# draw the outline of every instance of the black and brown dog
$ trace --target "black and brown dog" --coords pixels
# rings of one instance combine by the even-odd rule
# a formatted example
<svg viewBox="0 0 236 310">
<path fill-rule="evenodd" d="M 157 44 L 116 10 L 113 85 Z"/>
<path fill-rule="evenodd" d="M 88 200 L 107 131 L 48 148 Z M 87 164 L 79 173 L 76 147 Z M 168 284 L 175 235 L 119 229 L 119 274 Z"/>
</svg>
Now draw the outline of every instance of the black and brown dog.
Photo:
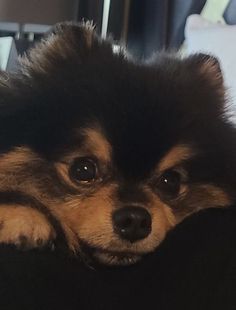
<svg viewBox="0 0 236 310">
<path fill-rule="evenodd" d="M 234 191 L 236 180 L 236 132 L 225 116 L 225 92 L 219 64 L 215 58 L 204 55 L 196 55 L 183 59 L 176 56 L 158 55 L 152 62 L 140 64 L 127 58 L 123 52 L 114 53 L 111 42 L 99 38 L 90 24 L 73 24 L 68 23 L 58 25 L 53 33 L 35 47 L 27 56 L 22 58 L 19 73 L 8 76 L 3 72 L 1 76 L 0 137 L 0 224 L 0 242 L 39 248 L 56 239 L 59 233 L 64 234 L 70 249 L 75 252 L 88 253 L 104 264 L 123 265 L 135 263 L 145 254 L 151 252 L 162 242 L 168 231 L 190 214 L 205 208 L 230 206 L 235 200 Z"/>
</svg>

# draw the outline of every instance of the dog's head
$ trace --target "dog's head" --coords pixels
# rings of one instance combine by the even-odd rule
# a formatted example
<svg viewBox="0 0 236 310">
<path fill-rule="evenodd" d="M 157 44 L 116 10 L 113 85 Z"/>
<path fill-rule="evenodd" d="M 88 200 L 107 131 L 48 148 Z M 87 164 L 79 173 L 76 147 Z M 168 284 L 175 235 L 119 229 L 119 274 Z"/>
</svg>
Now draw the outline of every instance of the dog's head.
<svg viewBox="0 0 236 310">
<path fill-rule="evenodd" d="M 146 253 L 153 251 L 164 238 L 167 232 L 186 216 L 203 208 L 228 206 L 232 201 L 233 185 L 235 181 L 235 131 L 224 117 L 224 87 L 218 62 L 211 56 L 197 55 L 184 59 L 168 55 L 160 55 L 151 63 L 141 64 L 128 60 L 122 52 L 114 54 L 110 42 L 99 39 L 90 25 L 61 24 L 47 39 L 40 43 L 21 62 L 21 69 L 18 74 L 8 77 L 3 74 L 1 82 L 0 145 L 0 190 L 20 191 L 41 201 L 60 222 L 66 234 L 70 247 L 87 251 L 102 262 L 108 264 L 132 264 Z"/>
</svg>

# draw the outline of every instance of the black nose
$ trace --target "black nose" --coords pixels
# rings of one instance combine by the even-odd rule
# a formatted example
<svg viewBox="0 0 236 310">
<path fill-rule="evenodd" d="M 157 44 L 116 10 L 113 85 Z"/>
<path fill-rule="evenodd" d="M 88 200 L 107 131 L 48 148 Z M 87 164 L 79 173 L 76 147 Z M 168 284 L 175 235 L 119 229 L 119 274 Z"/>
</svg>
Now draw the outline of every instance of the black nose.
<svg viewBox="0 0 236 310">
<path fill-rule="evenodd" d="M 132 242 L 146 238 L 150 234 L 151 230 L 151 217 L 148 211 L 141 207 L 128 206 L 120 209 L 114 212 L 113 217 L 113 224 L 115 232 L 123 239 L 125 239 Z"/>
</svg>

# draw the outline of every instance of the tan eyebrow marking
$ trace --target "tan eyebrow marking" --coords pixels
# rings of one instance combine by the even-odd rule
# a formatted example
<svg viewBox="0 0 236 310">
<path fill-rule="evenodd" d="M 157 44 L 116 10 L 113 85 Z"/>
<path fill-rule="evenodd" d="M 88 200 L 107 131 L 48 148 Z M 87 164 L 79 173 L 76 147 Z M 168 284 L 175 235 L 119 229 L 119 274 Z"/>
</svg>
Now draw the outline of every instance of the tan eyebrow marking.
<svg viewBox="0 0 236 310">
<path fill-rule="evenodd" d="M 83 134 L 85 138 L 85 141 L 84 146 L 87 151 L 94 155 L 98 158 L 108 163 L 111 159 L 111 146 L 100 129 L 98 128 L 88 128 L 83 130 Z"/>
<path fill-rule="evenodd" d="M 105 137 L 102 133 L 101 129 L 98 127 L 91 128 L 87 128 L 83 129 L 80 133 L 84 138 L 84 140 L 81 147 L 66 156 L 63 161 L 57 162 L 55 166 L 58 172 L 64 181 L 75 189 L 79 187 L 71 181 L 68 172 L 70 164 L 73 160 L 75 158 L 79 156 L 83 157 L 84 156 L 94 156 L 100 161 L 106 163 L 111 160 L 111 147 L 109 143 Z"/>
<path fill-rule="evenodd" d="M 194 156 L 195 153 L 192 147 L 187 145 L 181 144 L 174 146 L 161 160 L 158 166 L 158 171 L 164 171 L 173 167 L 185 160 L 186 160 Z"/>
</svg>

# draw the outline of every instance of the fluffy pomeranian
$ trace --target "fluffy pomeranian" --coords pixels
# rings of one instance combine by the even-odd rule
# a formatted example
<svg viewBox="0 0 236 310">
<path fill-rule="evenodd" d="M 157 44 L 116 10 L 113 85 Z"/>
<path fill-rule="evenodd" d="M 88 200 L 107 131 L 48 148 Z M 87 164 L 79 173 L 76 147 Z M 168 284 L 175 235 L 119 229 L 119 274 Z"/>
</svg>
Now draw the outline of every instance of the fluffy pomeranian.
<svg viewBox="0 0 236 310">
<path fill-rule="evenodd" d="M 54 242 L 63 235 L 69 250 L 108 265 L 126 265 L 133 264 L 158 247 L 168 232 L 186 217 L 202 209 L 229 206 L 235 202 L 236 166 L 236 132 L 225 116 L 225 91 L 219 62 L 213 57 L 200 54 L 185 58 L 163 54 L 158 55 L 149 63 L 139 63 L 129 59 L 124 52 L 114 53 L 111 41 L 98 38 L 91 24 L 62 23 L 56 26 L 53 32 L 21 59 L 19 72 L 11 75 L 1 74 L 0 93 L 0 242 L 28 248 L 38 248 Z"/>
</svg>

